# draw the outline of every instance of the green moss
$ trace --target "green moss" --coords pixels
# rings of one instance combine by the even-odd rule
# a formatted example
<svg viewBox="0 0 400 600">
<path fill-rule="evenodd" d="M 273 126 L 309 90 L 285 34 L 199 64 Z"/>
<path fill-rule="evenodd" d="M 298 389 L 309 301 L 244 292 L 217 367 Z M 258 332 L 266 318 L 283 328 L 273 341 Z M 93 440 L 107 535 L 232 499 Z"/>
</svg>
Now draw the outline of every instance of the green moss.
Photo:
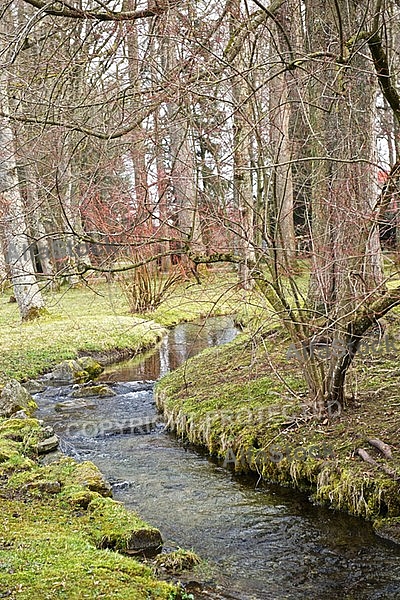
<svg viewBox="0 0 400 600">
<path fill-rule="evenodd" d="M 183 549 L 179 549 L 172 552 L 159 554 L 155 559 L 154 563 L 158 569 L 175 574 L 181 573 L 184 571 L 192 570 L 195 566 L 201 563 L 199 556 L 194 552 Z"/>
<path fill-rule="evenodd" d="M 379 515 L 394 516 L 400 515 L 400 503 L 396 473 L 400 474 L 400 457 L 395 453 L 390 464 L 369 445 L 367 450 L 373 454 L 376 465 L 367 464 L 356 454 L 357 448 L 368 443 L 368 439 L 377 437 L 391 443 L 395 449 L 399 444 L 398 418 L 399 414 L 397 396 L 389 403 L 379 402 L 372 396 L 363 398 L 363 403 L 350 403 L 340 417 L 332 421 L 320 422 L 312 419 L 304 403 L 305 389 L 302 375 L 294 361 L 287 361 L 285 354 L 288 343 L 282 335 L 275 332 L 270 337 L 257 339 L 243 334 L 230 344 L 207 350 L 161 380 L 156 389 L 157 404 L 164 413 L 169 427 L 179 435 L 194 444 L 206 447 L 211 454 L 220 458 L 225 465 L 239 471 L 254 471 L 267 480 L 311 491 L 314 501 L 372 520 Z"/>
<path fill-rule="evenodd" d="M 64 508 L 56 498 L 50 497 L 46 505 L 34 499 L 27 503 L 17 500 L 1 500 L 2 524 L 0 535 L 0 594 L 7 597 L 28 600 L 35 598 L 45 599 L 66 598 L 70 600 L 80 600 L 84 598 L 106 598 L 124 600 L 168 599 L 177 591 L 175 587 L 168 583 L 157 581 L 149 568 L 133 559 L 105 550 L 97 550 L 89 538 L 86 517 L 74 517 L 70 508 Z"/>
<path fill-rule="evenodd" d="M 94 379 L 102 373 L 104 369 L 99 363 L 89 356 L 83 356 L 85 357 L 78 358 L 77 361 L 85 372 L 88 373 L 90 380 Z"/>
<path fill-rule="evenodd" d="M 8 462 L 10 459 L 15 458 L 19 455 L 20 445 L 16 442 L 9 439 L 1 439 L 0 444 L 0 463 Z"/>
<path fill-rule="evenodd" d="M 36 419 L 26 419 L 10 418 L 8 419 L 0 419 L 0 448 L 9 442 L 13 441 L 15 452 L 5 462 L 1 467 L 7 470 L 15 466 L 21 468 L 24 464 L 26 469 L 30 463 L 28 457 L 33 457 L 37 456 L 37 447 L 38 443 L 42 438 L 42 427 Z"/>
<path fill-rule="evenodd" d="M 75 398 L 83 398 L 95 396 L 102 397 L 110 397 L 116 395 L 114 391 L 107 385 L 103 384 L 99 384 L 97 385 L 81 386 L 73 391 L 71 395 Z"/>
<path fill-rule="evenodd" d="M 127 510 L 122 504 L 111 499 L 98 497 L 93 499 L 88 506 L 88 529 L 90 537 L 98 548 L 108 548 L 126 553 L 138 553 L 155 554 L 161 549 L 162 541 L 159 530 L 150 526 L 141 519 L 137 514 Z"/>
</svg>

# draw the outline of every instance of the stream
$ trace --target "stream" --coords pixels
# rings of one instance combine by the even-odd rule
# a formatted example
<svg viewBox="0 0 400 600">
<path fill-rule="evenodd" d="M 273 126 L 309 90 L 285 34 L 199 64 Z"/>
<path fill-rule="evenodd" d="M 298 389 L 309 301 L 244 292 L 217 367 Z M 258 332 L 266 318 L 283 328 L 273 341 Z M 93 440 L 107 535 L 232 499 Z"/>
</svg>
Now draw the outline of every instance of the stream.
<svg viewBox="0 0 400 600">
<path fill-rule="evenodd" d="M 200 323 L 181 324 L 173 328 L 157 348 L 139 358 L 107 368 L 100 379 L 109 383 L 117 395 L 106 398 L 87 398 L 70 402 L 71 386 L 50 387 L 34 397 L 39 405 L 38 417 L 50 424 L 62 441 L 62 450 L 80 460 L 93 460 L 113 486 L 114 498 L 135 510 L 145 519 L 160 529 L 167 549 L 191 548 L 211 563 L 207 584 L 216 590 L 213 597 L 242 600 L 329 600 L 333 599 L 376 600 L 400 599 L 400 548 L 376 537 L 370 523 L 311 504 L 306 495 L 249 478 L 238 477 L 208 457 L 187 447 L 166 431 L 153 399 L 153 381 L 206 347 L 225 343 L 233 339 L 237 332 L 230 317 L 214 317 Z"/>
</svg>

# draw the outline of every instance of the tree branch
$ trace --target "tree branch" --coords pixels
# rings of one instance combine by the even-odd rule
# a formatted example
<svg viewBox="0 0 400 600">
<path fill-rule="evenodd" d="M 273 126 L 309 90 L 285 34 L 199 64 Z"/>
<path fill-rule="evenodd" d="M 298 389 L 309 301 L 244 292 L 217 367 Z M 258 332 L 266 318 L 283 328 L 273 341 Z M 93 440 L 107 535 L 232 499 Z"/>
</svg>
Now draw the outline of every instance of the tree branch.
<svg viewBox="0 0 400 600">
<path fill-rule="evenodd" d="M 108 10 L 103 11 L 89 10 L 84 10 L 71 6 L 65 2 L 58 0 L 51 2 L 46 2 L 42 0 L 23 0 L 24 2 L 41 10 L 46 14 L 56 16 L 78 19 L 88 19 L 100 21 L 132 21 L 145 18 L 149 18 L 161 14 L 170 8 L 171 3 L 163 1 L 158 3 L 156 2 L 149 8 L 135 11 L 119 12 Z"/>
</svg>

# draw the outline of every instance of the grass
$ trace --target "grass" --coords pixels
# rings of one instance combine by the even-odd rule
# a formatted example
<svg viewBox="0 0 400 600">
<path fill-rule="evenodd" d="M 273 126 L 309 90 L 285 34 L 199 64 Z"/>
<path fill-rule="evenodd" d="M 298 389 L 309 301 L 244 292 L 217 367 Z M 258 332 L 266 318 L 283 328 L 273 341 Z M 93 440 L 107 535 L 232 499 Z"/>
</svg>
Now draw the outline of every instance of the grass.
<svg viewBox="0 0 400 600">
<path fill-rule="evenodd" d="M 117 283 L 99 283 L 76 288 L 65 288 L 58 292 L 45 292 L 48 314 L 33 322 L 21 323 L 16 303 L 9 303 L 7 293 L 0 298 L 0 334 L 2 342 L 2 354 L 0 364 L 0 385 L 12 377 L 22 381 L 43 373 L 62 360 L 73 358 L 79 353 L 91 352 L 112 353 L 116 350 L 129 350 L 133 354 L 155 345 L 165 333 L 164 327 L 169 327 L 179 322 L 193 320 L 200 317 L 234 312 L 243 300 L 242 293 L 235 287 L 234 276 L 225 275 L 209 275 L 202 286 L 189 282 L 178 287 L 172 296 L 154 312 L 143 315 L 131 315 L 126 301 Z"/>
<path fill-rule="evenodd" d="M 0 503 L 2 516 L 0 534 L 0 597 L 6 597 L 30 600 L 34 598 L 47 599 L 116 598 L 134 600 L 164 599 L 180 598 L 176 586 L 157 580 L 152 569 L 133 559 L 122 555 L 133 549 L 151 544 L 158 546 L 161 538 L 158 530 L 148 525 L 138 516 L 110 498 L 110 488 L 95 465 L 89 462 L 77 463 L 69 457 L 45 466 L 39 463 L 37 457 L 37 445 L 41 437 L 42 426 L 36 419 L 0 419 Z"/>
<path fill-rule="evenodd" d="M 24 600 L 64 598 L 70 600 L 88 598 L 114 598 L 132 600 L 167 599 L 175 597 L 176 588 L 168 583 L 157 581 L 149 568 L 129 557 L 107 550 L 99 550 L 90 539 L 84 526 L 87 518 L 73 515 L 70 508 L 53 499 L 44 502 L 38 499 L 32 499 L 28 502 L 14 499 L 10 500 L 1 501 L 2 513 L 2 528 L 0 540 L 0 596 Z"/>
<path fill-rule="evenodd" d="M 299 369 L 294 359 L 288 360 L 285 355 L 290 342 L 277 329 L 262 341 L 244 333 L 230 344 L 205 351 L 162 379 L 156 390 L 158 406 L 163 410 L 170 428 L 193 444 L 202 446 L 236 471 L 254 471 L 267 480 L 309 491 L 315 501 L 372 520 L 400 517 L 400 500 L 398 496 L 398 480 L 400 476 L 400 444 L 398 380 L 387 373 L 399 373 L 396 352 L 385 356 L 377 355 L 357 360 L 350 379 L 349 391 L 355 394 L 339 417 L 332 421 L 316 422 L 306 409 L 305 400 L 306 389 Z M 391 445 L 394 458 L 389 462 L 367 443 L 369 438 L 378 438 Z M 373 466 L 363 461 L 357 454 L 358 447 L 367 450 L 376 462 Z M 370 389 L 371 372 L 376 380 L 376 391 Z"/>
</svg>

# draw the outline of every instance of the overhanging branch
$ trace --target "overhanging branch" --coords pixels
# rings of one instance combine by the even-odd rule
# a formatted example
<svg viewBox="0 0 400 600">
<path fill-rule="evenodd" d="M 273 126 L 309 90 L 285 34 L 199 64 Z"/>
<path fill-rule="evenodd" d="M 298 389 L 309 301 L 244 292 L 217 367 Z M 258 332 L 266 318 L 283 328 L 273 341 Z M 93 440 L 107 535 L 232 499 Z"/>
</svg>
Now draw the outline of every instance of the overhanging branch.
<svg viewBox="0 0 400 600">
<path fill-rule="evenodd" d="M 54 16 L 65 17 L 76 19 L 88 19 L 98 21 L 132 21 L 146 18 L 150 18 L 163 13 L 171 6 L 171 3 L 163 1 L 158 3 L 155 1 L 151 8 L 134 11 L 119 11 L 105 10 L 101 11 L 93 10 L 83 10 L 72 6 L 68 3 L 61 1 L 46 2 L 42 0 L 22 0 L 26 3 L 40 10 L 46 14 Z"/>
</svg>

